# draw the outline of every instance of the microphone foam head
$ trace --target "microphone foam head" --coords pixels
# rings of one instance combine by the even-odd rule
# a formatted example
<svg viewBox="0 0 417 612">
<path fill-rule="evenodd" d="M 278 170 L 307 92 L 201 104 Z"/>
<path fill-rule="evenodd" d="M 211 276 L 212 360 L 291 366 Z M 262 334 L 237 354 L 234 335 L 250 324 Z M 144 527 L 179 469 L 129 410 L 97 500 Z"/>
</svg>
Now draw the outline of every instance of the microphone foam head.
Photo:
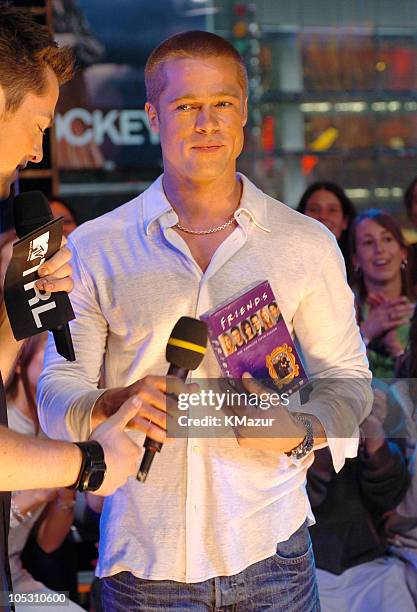
<svg viewBox="0 0 417 612">
<path fill-rule="evenodd" d="M 52 213 L 47 199 L 41 191 L 30 191 L 19 194 L 15 197 L 13 203 L 13 210 L 15 227 L 18 237 L 21 238 L 29 234 L 53 219 Z"/>
<path fill-rule="evenodd" d="M 168 362 L 185 369 L 190 370 L 195 370 L 200 364 L 206 351 L 207 345 L 207 324 L 200 320 L 193 318 L 184 316 L 179 319 L 175 325 L 170 335 L 166 349 L 166 358 Z"/>
</svg>

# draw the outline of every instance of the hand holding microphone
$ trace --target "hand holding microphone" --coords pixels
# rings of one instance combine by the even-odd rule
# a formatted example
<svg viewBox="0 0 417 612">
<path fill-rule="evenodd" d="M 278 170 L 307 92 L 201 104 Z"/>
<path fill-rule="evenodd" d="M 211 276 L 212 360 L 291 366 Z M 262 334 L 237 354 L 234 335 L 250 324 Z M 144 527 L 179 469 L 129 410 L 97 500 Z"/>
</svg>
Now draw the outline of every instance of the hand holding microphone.
<svg viewBox="0 0 417 612">
<path fill-rule="evenodd" d="M 205 322 L 189 317 L 181 317 L 174 327 L 168 340 L 166 351 L 166 359 L 170 364 L 167 374 L 177 377 L 185 382 L 190 370 L 194 370 L 198 368 L 205 354 L 207 345 L 207 326 Z M 141 482 L 145 482 L 156 453 L 161 451 L 162 443 L 147 436 L 144 443 L 145 452 L 137 475 L 137 480 Z"/>
<path fill-rule="evenodd" d="M 177 398 L 180 393 L 190 393 L 192 386 L 184 383 L 189 371 L 197 368 L 203 359 L 207 344 L 207 327 L 205 323 L 199 320 L 188 317 L 181 317 L 174 327 L 169 337 L 166 349 L 166 358 L 169 363 L 168 376 L 158 376 L 148 375 L 128 386 L 110 389 L 106 390 L 97 400 L 92 411 L 91 420 L 93 429 L 112 415 L 128 400 L 137 403 L 137 413 L 128 424 L 128 428 L 146 432 L 146 438 L 144 443 L 145 453 L 137 477 L 140 482 L 145 481 L 155 454 L 160 451 L 167 434 L 167 424 L 172 414 L 177 413 Z"/>
<path fill-rule="evenodd" d="M 25 192 L 16 197 L 13 204 L 14 222 L 19 239 L 23 237 L 45 224 L 50 222 L 53 218 L 51 210 L 48 201 L 42 192 L 36 191 Z M 50 292 L 63 292 L 70 293 L 73 288 L 73 281 L 71 276 L 72 270 L 69 262 L 71 258 L 71 251 L 65 246 L 67 239 L 62 235 L 61 248 L 53 255 L 39 268 L 38 273 L 41 279 L 35 283 L 39 289 Z"/>
</svg>

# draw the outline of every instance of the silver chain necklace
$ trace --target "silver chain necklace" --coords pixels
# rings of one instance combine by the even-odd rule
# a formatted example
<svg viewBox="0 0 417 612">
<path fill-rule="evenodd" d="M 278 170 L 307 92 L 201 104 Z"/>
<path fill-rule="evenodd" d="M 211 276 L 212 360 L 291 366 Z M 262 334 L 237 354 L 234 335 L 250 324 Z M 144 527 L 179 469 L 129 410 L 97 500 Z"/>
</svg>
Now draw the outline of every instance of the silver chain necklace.
<svg viewBox="0 0 417 612">
<path fill-rule="evenodd" d="M 205 230 L 194 230 L 190 228 L 187 228 L 177 223 L 173 226 L 187 233 L 197 235 L 206 235 L 215 233 L 223 230 L 235 222 L 234 214 L 225 223 L 218 227 L 212 228 Z"/>
</svg>

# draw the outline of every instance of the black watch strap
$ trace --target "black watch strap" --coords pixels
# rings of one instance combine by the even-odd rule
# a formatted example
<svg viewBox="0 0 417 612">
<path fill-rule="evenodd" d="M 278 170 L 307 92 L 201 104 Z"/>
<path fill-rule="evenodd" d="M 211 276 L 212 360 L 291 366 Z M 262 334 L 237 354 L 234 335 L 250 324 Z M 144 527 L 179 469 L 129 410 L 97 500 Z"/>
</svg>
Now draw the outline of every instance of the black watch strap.
<svg viewBox="0 0 417 612">
<path fill-rule="evenodd" d="M 96 440 L 91 440 L 84 442 L 79 442 L 75 443 L 80 449 L 82 453 L 82 462 L 80 471 L 76 482 L 68 488 L 72 489 L 76 489 L 82 492 L 95 491 L 100 488 L 106 473 L 106 466 L 104 458 L 104 452 L 102 447 Z"/>
</svg>

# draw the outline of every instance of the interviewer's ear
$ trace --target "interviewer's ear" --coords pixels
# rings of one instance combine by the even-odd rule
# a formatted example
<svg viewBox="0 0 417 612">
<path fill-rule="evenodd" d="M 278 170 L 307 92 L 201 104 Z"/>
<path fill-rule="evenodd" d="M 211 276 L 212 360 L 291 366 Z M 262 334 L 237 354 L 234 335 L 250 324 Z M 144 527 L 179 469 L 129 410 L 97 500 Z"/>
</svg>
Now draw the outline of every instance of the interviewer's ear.
<svg viewBox="0 0 417 612">
<path fill-rule="evenodd" d="M 155 133 L 159 133 L 159 120 L 157 110 L 155 106 L 150 102 L 146 102 L 145 106 L 145 110 L 147 114 L 149 123 L 152 131 Z"/>
</svg>

